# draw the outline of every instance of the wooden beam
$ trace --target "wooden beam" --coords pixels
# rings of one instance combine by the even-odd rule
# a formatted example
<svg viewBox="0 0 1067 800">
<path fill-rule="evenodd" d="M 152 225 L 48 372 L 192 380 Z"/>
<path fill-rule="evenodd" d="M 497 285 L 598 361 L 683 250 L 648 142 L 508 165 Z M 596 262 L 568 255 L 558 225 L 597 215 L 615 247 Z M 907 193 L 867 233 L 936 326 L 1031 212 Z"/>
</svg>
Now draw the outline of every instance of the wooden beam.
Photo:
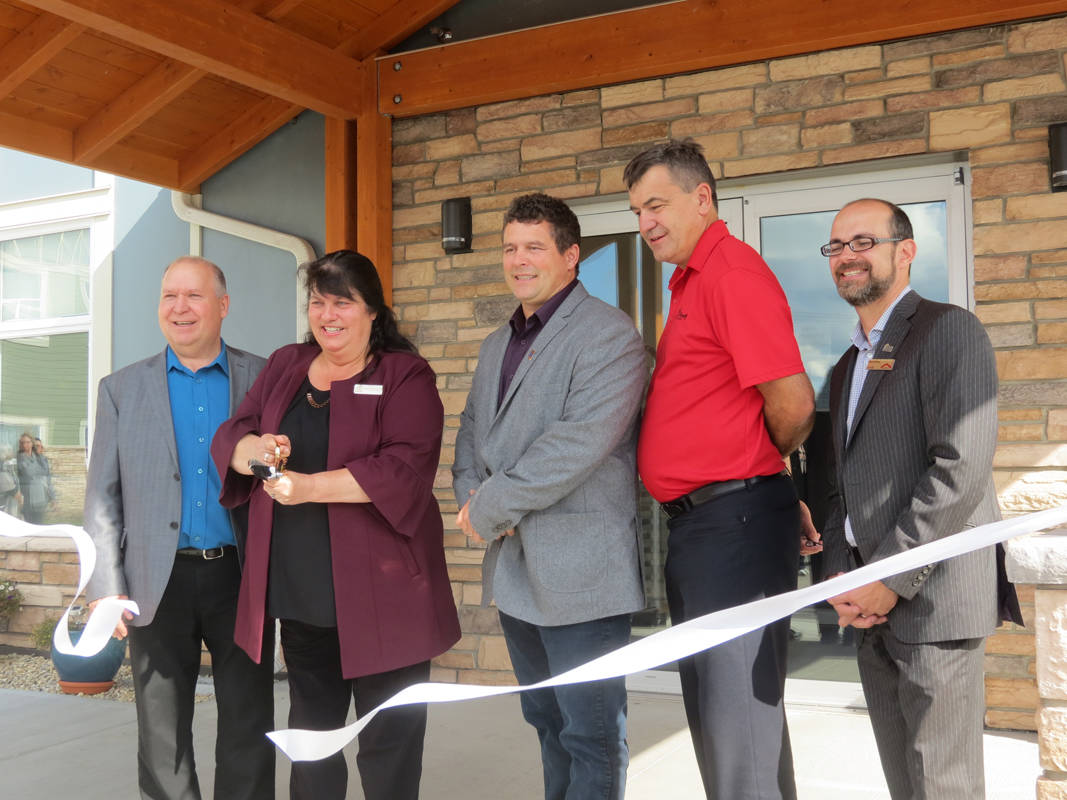
<svg viewBox="0 0 1067 800">
<path fill-rule="evenodd" d="M 368 57 L 361 92 L 365 111 L 356 119 L 356 157 L 355 170 L 356 200 L 356 244 L 358 250 L 373 261 L 381 279 L 387 303 L 391 303 L 393 278 L 392 259 L 392 155 L 391 118 L 378 112 L 374 100 L 378 94 L 372 57 Z"/>
<path fill-rule="evenodd" d="M 76 161 L 91 160 L 122 139 L 209 73 L 169 58 L 163 60 L 155 69 L 113 101 L 103 110 L 80 126 L 74 136 L 74 157 Z M 240 0 L 235 5 L 246 10 L 259 10 L 266 19 L 277 20 L 290 12 L 301 0 L 272 0 L 264 9 L 259 9 L 260 0 Z"/>
<path fill-rule="evenodd" d="M 181 4 L 165 0 L 139 0 L 133 12 L 127 0 L 26 0 L 29 4 L 115 37 L 300 106 L 312 108 L 324 114 L 344 118 L 356 117 L 360 110 L 353 87 L 361 84 L 362 64 L 319 43 L 299 35 L 238 6 L 218 0 L 182 0 Z"/>
<path fill-rule="evenodd" d="M 186 193 L 196 193 L 201 182 L 232 161 L 301 112 L 304 108 L 276 98 L 266 98 L 253 106 L 233 122 L 207 140 L 197 149 L 183 158 L 180 165 L 177 188 Z"/>
<path fill-rule="evenodd" d="M 64 162 L 73 163 L 73 135 L 69 130 L 0 111 L 0 146 L 7 147 Z M 178 164 L 175 160 L 118 145 L 91 162 L 77 162 L 83 166 L 129 177 L 167 187 L 177 187 Z"/>
<path fill-rule="evenodd" d="M 84 26 L 49 14 L 41 14 L 21 31 L 0 50 L 0 97 L 7 97 L 22 83 L 42 67 L 85 30 Z"/>
<path fill-rule="evenodd" d="M 118 142 L 201 79 L 207 73 L 171 59 L 165 59 L 156 68 L 113 101 L 104 109 L 81 125 L 74 134 L 74 157 L 76 161 L 91 160 Z"/>
<path fill-rule="evenodd" d="M 324 154 L 325 168 L 325 246 L 327 252 L 343 249 L 357 249 L 357 226 L 356 215 L 357 193 L 356 122 L 326 117 Z"/>
<path fill-rule="evenodd" d="M 729 65 L 1056 14 L 1067 12 L 1067 0 L 1019 0 L 1013 4 L 998 0 L 926 0 L 922 3 L 894 0 L 866 7 L 860 19 L 853 0 L 822 0 L 816 3 L 797 3 L 792 0 L 754 0 L 742 1 L 680 0 L 674 3 L 615 13 L 379 58 L 379 111 L 401 117 L 700 70 Z"/>
<path fill-rule="evenodd" d="M 449 9 L 457 4 L 460 0 L 400 0 L 360 30 L 358 34 L 343 46 L 344 53 L 362 59 L 380 50 L 384 51 L 407 38 Z"/>
</svg>

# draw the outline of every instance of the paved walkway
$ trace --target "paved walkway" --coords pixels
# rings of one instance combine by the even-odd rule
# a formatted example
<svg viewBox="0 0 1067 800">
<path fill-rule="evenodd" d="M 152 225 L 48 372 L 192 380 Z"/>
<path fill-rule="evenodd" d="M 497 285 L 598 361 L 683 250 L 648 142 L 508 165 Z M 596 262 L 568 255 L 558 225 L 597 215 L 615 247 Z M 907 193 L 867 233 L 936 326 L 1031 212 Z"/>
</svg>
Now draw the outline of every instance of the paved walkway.
<svg viewBox="0 0 1067 800">
<path fill-rule="evenodd" d="M 133 704 L 0 689 L 0 798 L 7 800 L 119 800 L 136 798 L 135 719 Z M 522 722 L 516 695 L 431 706 L 425 755 L 422 800 L 505 800 L 543 797 L 535 734 Z M 887 797 L 866 713 L 791 704 L 789 713 L 800 800 L 864 800 Z M 631 759 L 627 800 L 704 800 L 678 696 L 631 691 L 630 726 Z M 1034 800 L 1034 781 L 1039 773 L 1035 736 L 988 731 L 985 737 L 988 800 Z M 212 786 L 215 703 L 197 704 L 196 731 L 202 785 Z M 278 799 L 287 797 L 288 761 L 279 755 Z M 286 687 L 277 685 L 277 720 L 285 720 L 288 704 Z M 362 798 L 353 769 L 348 799 Z M 347 752 L 352 765 L 354 745 Z"/>
</svg>

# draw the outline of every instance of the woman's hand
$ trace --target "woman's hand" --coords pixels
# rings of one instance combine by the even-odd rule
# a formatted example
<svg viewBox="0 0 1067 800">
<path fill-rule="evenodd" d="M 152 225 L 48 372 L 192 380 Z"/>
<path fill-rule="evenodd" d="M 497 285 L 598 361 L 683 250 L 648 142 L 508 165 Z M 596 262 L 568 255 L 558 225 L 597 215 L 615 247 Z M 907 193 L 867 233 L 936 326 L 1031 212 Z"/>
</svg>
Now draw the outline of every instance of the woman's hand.
<svg viewBox="0 0 1067 800">
<path fill-rule="evenodd" d="M 295 505 L 312 501 L 312 492 L 315 481 L 315 476 L 291 471 L 287 471 L 273 480 L 263 481 L 262 488 L 274 501 L 284 505 Z"/>
<path fill-rule="evenodd" d="M 237 444 L 234 449 L 230 464 L 231 469 L 243 475 L 248 475 L 252 474 L 248 465 L 249 459 L 255 459 L 267 464 L 277 466 L 280 460 L 287 458 L 291 452 L 291 442 L 287 436 L 279 434 L 267 434 L 259 435 L 250 433 L 244 436 Z M 276 447 L 278 451 L 276 459 Z"/>
</svg>

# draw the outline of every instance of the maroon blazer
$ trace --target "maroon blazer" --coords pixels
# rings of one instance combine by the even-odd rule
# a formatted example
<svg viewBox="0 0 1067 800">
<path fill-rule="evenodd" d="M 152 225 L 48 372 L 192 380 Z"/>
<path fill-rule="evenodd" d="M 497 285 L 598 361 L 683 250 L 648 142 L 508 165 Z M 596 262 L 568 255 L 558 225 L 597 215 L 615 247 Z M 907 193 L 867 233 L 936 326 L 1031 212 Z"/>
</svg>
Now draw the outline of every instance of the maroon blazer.
<svg viewBox="0 0 1067 800">
<path fill-rule="evenodd" d="M 431 367 L 416 353 L 380 353 L 378 365 L 359 385 L 381 384 L 383 393 L 354 392 L 355 378 L 332 383 L 327 469 L 347 468 L 373 502 L 367 503 L 329 503 L 328 512 L 337 622 L 344 678 L 379 673 L 427 660 L 447 650 L 461 635 L 444 556 L 442 518 L 432 490 L 438 469 L 444 412 Z M 229 464 L 235 445 L 245 434 L 275 433 L 287 408 L 300 387 L 319 348 L 311 343 L 285 346 L 273 354 L 232 418 L 219 426 L 210 451 L 223 481 L 220 503 L 228 508 L 250 500 L 248 536 L 234 639 L 257 662 L 262 649 L 274 503 L 254 478 L 231 471 Z"/>
</svg>

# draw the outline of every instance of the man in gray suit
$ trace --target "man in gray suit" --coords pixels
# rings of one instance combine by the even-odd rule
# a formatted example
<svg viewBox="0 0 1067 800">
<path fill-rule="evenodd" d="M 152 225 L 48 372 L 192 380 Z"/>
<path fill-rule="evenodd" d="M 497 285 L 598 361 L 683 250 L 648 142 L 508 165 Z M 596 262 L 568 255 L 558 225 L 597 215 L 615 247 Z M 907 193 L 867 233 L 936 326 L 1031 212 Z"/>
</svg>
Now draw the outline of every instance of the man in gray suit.
<svg viewBox="0 0 1067 800">
<path fill-rule="evenodd" d="M 273 729 L 272 634 L 265 637 L 262 664 L 255 664 L 233 641 L 246 515 L 230 514 L 217 503 L 221 485 L 208 451 L 215 429 L 243 399 L 265 360 L 223 344 L 220 333 L 229 303 L 224 276 L 217 266 L 201 258 L 183 257 L 171 264 L 164 273 L 157 318 L 169 346 L 161 353 L 117 371 L 100 382 L 95 432 L 86 488 L 84 523 L 98 550 L 97 565 L 85 594 L 94 602 L 109 595 L 136 600 L 141 614 L 119 621 L 114 635 L 129 638 L 138 720 L 138 774 L 142 798 L 194 800 L 201 796 L 194 760 L 191 725 L 202 640 L 210 650 L 218 714 L 214 797 L 221 800 L 274 798 L 274 750 L 265 734 Z"/>
<path fill-rule="evenodd" d="M 830 242 L 822 248 L 839 294 L 856 309 L 859 318 L 851 347 L 834 368 L 831 379 L 831 413 L 838 488 L 823 531 L 827 574 L 834 575 L 1000 517 L 992 476 L 992 462 L 997 435 L 997 372 L 990 341 L 977 317 L 960 307 L 924 300 L 909 287 L 910 267 L 917 253 L 911 223 L 900 208 L 883 200 L 863 199 L 846 205 L 833 220 Z M 982 736 L 984 707 L 983 659 L 985 638 L 998 622 L 995 551 L 991 548 L 890 577 L 830 599 L 842 624 L 862 629 L 858 651 L 860 673 L 885 775 L 893 799 L 973 800 L 984 796 Z"/>
<path fill-rule="evenodd" d="M 631 613 L 644 607 L 640 568 L 641 551 L 636 515 L 636 420 L 648 374 L 642 341 L 627 314 L 591 296 L 577 279 L 580 231 L 577 218 L 564 202 L 539 193 L 514 199 L 506 214 L 503 235 L 504 278 L 520 304 L 508 323 L 484 340 L 456 442 L 453 476 L 461 529 L 475 540 L 491 540 L 483 565 L 483 605 L 495 597 L 516 677 L 525 685 L 553 676 L 628 643 Z M 523 715 L 539 734 L 547 800 L 623 797 L 627 764 L 625 681 L 618 678 L 521 693 Z"/>
</svg>

